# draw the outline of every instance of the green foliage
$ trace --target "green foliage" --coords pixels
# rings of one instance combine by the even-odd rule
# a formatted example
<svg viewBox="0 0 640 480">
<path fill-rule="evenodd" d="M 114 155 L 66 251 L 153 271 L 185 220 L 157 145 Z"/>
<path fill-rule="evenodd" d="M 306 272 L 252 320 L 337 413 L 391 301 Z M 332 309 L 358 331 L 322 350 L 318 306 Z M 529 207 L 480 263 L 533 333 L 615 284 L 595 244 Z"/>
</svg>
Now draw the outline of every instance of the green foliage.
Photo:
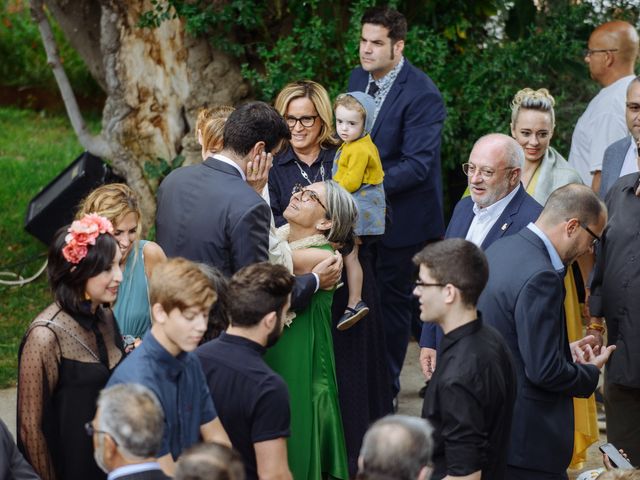
<svg viewBox="0 0 640 480">
<path fill-rule="evenodd" d="M 83 151 L 65 116 L 49 116 L 31 111 L 0 107 L 0 176 L 2 183 L 0 190 L 0 203 L 3 207 L 3 213 L 0 218 L 0 271 L 14 272 L 26 278 L 34 274 L 45 260 L 47 247 L 25 232 L 22 227 L 29 201 L 63 169 Z M 17 347 L 28 324 L 51 300 L 45 273 L 35 281 L 22 287 L 0 285 L 0 389 L 16 383 Z M 92 119 L 92 127 L 99 123 L 97 119 Z M 1 276 L 6 280 L 12 278 Z"/>
<path fill-rule="evenodd" d="M 181 155 L 177 155 L 174 159 L 169 162 L 163 158 L 157 157 L 155 162 L 145 162 L 144 169 L 147 178 L 151 183 L 155 190 L 162 180 L 173 170 L 183 165 L 185 157 Z"/>
<path fill-rule="evenodd" d="M 0 83 L 4 85 L 19 86 L 43 87 L 57 92 L 57 87 L 51 69 L 47 63 L 46 55 L 42 43 L 38 27 L 31 17 L 27 0 L 0 0 L 0 73 Z M 90 96 L 99 92 L 99 88 L 89 73 L 84 63 L 76 51 L 72 49 L 56 22 L 50 18 L 51 24 L 64 68 L 76 92 L 85 96 Z"/>
</svg>

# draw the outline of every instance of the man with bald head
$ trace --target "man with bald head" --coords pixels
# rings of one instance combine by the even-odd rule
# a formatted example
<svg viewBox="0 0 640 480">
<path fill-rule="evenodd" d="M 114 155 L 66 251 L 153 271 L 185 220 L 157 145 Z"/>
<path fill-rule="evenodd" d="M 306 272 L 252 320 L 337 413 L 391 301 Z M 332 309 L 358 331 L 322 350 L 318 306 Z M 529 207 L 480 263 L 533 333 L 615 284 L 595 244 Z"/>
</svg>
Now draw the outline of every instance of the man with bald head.
<svg viewBox="0 0 640 480">
<path fill-rule="evenodd" d="M 524 163 L 524 154 L 522 148 L 513 138 L 503 134 L 493 133 L 481 137 L 475 144 L 471 152 L 468 163 L 462 165 L 463 171 L 467 175 L 470 195 L 459 201 L 455 208 L 444 238 L 465 238 L 485 250 L 497 239 L 517 233 L 528 224 L 535 221 L 543 208 L 530 196 L 520 182 L 522 167 Z M 424 375 L 428 381 L 436 367 L 436 350 L 442 336 L 442 331 L 435 323 L 424 323 L 420 343 L 421 348 L 420 361 Z"/>
<path fill-rule="evenodd" d="M 585 54 L 585 61 L 588 65 L 591 76 L 603 89 L 592 99 L 584 113 L 579 119 L 574 129 L 569 157 L 569 164 L 578 171 L 586 185 L 591 185 L 595 192 L 599 192 L 603 158 L 606 148 L 616 141 L 629 135 L 625 120 L 625 100 L 627 87 L 634 77 L 635 62 L 638 56 L 639 42 L 638 33 L 631 24 L 621 21 L 612 21 L 600 25 L 590 36 Z"/>
</svg>

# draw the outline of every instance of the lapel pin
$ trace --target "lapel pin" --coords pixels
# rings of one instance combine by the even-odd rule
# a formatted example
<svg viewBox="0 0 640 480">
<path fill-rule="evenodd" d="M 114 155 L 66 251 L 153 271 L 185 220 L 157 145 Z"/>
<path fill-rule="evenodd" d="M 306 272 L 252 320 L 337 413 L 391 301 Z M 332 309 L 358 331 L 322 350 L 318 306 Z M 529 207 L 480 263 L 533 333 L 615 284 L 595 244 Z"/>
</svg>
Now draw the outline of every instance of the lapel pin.
<svg viewBox="0 0 640 480">
<path fill-rule="evenodd" d="M 507 224 L 509 223 L 504 223 L 501 228 L 502 231 L 506 231 L 509 225 Z"/>
</svg>

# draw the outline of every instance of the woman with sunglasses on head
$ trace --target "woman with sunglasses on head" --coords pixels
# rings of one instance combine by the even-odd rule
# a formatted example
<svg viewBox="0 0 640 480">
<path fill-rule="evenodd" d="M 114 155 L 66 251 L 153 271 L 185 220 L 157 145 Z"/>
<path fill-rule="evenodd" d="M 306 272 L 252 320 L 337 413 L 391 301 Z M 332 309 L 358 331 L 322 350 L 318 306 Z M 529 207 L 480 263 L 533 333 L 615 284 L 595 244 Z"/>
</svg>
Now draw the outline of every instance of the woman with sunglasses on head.
<svg viewBox="0 0 640 480">
<path fill-rule="evenodd" d="M 55 301 L 36 317 L 25 334 L 19 350 L 18 405 L 17 418 L 18 442 L 20 449 L 43 480 L 82 480 L 107 478 L 94 462 L 92 439 L 86 435 L 83 425 L 94 417 L 97 395 L 124 354 L 122 340 L 110 306 L 115 302 L 122 277 L 120 266 L 121 252 L 113 233 L 113 225 L 105 218 L 92 213 L 73 222 L 70 227 L 58 230 L 48 255 L 48 277 Z"/>
<path fill-rule="evenodd" d="M 582 183 L 581 177 L 550 144 L 555 127 L 554 99 L 546 88 L 537 90 L 526 88 L 517 92 L 512 101 L 511 108 L 511 134 L 524 150 L 525 158 L 521 179 L 526 191 L 543 206 L 552 192 L 558 188 L 570 183 Z M 582 317 L 575 277 L 584 285 L 583 280 L 588 278 L 593 265 L 593 256 L 587 253 L 578 259 L 579 269 L 569 267 L 565 278 L 565 300 L 564 305 L 568 336 L 570 343 L 584 337 Z M 594 397 L 586 399 L 574 398 L 575 432 L 574 437 L 574 453 L 570 468 L 582 468 L 582 463 L 586 460 L 587 448 L 599 438 Z M 595 333 L 588 330 L 589 335 Z"/>
<path fill-rule="evenodd" d="M 349 478 L 344 433 L 339 404 L 332 336 L 332 318 L 331 307 L 334 291 L 318 290 L 314 295 L 309 306 L 296 314 L 289 326 L 285 327 L 280 341 L 266 352 L 265 360 L 286 382 L 289 390 L 291 415 L 291 436 L 287 442 L 289 466 L 294 479 Z M 329 180 L 305 186 L 296 186 L 288 206 L 282 214 L 289 223 L 278 230 L 278 236 L 288 242 L 292 257 L 294 274 L 310 273 L 317 264 L 334 254 L 332 244 L 349 242 L 352 237 L 358 210 L 351 195 L 336 183 Z"/>
</svg>

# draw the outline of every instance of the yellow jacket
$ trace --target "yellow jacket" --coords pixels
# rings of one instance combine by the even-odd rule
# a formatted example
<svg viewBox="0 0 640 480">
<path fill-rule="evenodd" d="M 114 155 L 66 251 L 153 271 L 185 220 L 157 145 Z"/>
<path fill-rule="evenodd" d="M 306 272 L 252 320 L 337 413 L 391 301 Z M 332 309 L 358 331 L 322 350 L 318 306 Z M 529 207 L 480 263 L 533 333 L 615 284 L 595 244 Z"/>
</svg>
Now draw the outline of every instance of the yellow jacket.
<svg viewBox="0 0 640 480">
<path fill-rule="evenodd" d="M 338 150 L 339 156 L 337 159 L 337 170 L 333 178 L 338 183 L 347 190 L 352 193 L 359 189 L 362 184 L 367 184 L 376 185 L 383 182 L 384 174 L 378 150 L 368 134 L 363 137 L 355 141 L 343 144 Z"/>
</svg>

